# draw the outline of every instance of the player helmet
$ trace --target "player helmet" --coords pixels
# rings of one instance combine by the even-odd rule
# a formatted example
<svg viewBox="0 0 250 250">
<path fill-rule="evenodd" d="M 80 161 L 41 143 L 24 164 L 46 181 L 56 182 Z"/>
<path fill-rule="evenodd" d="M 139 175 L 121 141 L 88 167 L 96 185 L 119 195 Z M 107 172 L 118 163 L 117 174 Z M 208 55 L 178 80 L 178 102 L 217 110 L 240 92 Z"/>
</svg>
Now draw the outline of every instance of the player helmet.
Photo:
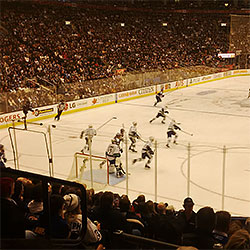
<svg viewBox="0 0 250 250">
<path fill-rule="evenodd" d="M 120 129 L 120 133 L 123 134 L 125 133 L 125 131 L 122 127 L 122 129 Z"/>
<path fill-rule="evenodd" d="M 0 150 L 4 148 L 4 145 L 2 144 L 0 144 Z"/>
<path fill-rule="evenodd" d="M 91 128 L 93 128 L 93 125 L 90 124 L 88 127 Z"/>
<path fill-rule="evenodd" d="M 152 136 L 150 136 L 149 139 L 150 142 L 154 142 L 154 137 Z"/>
<path fill-rule="evenodd" d="M 135 126 L 137 125 L 137 122 L 134 122 L 132 123 L 134 127 Z"/>
<path fill-rule="evenodd" d="M 118 136 L 118 138 L 122 136 L 121 133 L 117 133 L 116 136 L 117 138 Z"/>
</svg>

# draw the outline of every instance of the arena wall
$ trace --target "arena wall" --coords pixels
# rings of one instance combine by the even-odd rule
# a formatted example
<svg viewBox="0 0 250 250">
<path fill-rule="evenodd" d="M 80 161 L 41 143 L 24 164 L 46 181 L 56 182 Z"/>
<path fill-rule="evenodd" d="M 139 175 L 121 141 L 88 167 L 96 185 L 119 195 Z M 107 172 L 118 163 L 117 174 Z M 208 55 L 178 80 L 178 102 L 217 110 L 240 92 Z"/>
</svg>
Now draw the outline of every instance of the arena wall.
<svg viewBox="0 0 250 250">
<path fill-rule="evenodd" d="M 231 77 L 250 75 L 250 69 L 241 69 L 239 70 L 234 70 L 193 78 L 160 84 L 127 91 L 120 92 L 111 94 L 73 101 L 67 102 L 65 109 L 62 115 L 70 114 L 76 112 L 99 107 L 129 100 L 153 95 L 163 87 L 165 92 L 172 91 L 178 89 L 183 88 L 214 81 Z M 40 120 L 51 118 L 55 116 L 57 112 L 57 104 L 51 105 L 37 108 L 33 107 L 34 112 L 28 112 L 27 122 L 34 122 Z M 15 125 L 20 125 L 23 115 L 23 111 L 18 111 L 16 112 L 8 113 L 0 115 L 0 129 L 8 127 L 15 123 Z"/>
</svg>

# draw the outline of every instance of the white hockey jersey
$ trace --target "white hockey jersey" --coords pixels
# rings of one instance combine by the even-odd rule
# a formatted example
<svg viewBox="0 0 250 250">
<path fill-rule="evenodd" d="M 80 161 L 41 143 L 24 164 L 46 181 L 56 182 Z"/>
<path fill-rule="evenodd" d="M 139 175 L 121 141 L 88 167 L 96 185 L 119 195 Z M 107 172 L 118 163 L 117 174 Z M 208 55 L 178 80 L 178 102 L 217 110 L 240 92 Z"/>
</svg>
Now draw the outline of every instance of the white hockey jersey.
<svg viewBox="0 0 250 250">
<path fill-rule="evenodd" d="M 152 149 L 152 142 L 151 141 L 147 141 L 144 145 L 142 149 L 142 153 L 148 153 L 152 155 L 153 154 L 154 154 L 153 150 Z"/>
<path fill-rule="evenodd" d="M 171 121 L 168 127 L 168 131 L 173 131 L 179 129 L 180 131 L 180 127 L 175 123 L 177 122 Z"/>
<path fill-rule="evenodd" d="M 106 156 L 108 160 L 113 160 L 117 157 L 120 157 L 121 156 L 120 151 L 120 149 L 118 145 L 113 143 L 109 145 L 106 151 Z"/>
<path fill-rule="evenodd" d="M 137 132 L 137 127 L 133 125 L 132 125 L 129 130 L 129 136 L 132 137 L 139 137 L 138 133 Z"/>
<path fill-rule="evenodd" d="M 94 135 L 95 137 L 96 135 L 96 130 L 93 128 L 88 128 L 84 131 L 85 137 L 92 139 Z"/>
</svg>

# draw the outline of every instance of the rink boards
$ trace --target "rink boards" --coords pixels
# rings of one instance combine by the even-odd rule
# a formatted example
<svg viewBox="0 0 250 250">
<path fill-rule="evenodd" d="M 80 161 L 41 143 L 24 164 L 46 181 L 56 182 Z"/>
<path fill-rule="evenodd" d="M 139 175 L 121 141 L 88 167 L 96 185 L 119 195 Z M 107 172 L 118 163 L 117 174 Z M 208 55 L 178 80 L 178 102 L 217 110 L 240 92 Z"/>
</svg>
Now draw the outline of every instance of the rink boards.
<svg viewBox="0 0 250 250">
<path fill-rule="evenodd" d="M 219 80 L 224 79 L 231 77 L 243 76 L 250 75 L 250 69 L 242 69 L 240 70 L 234 70 L 193 78 L 175 81 L 136 89 L 111 94 L 72 101 L 66 103 L 65 109 L 62 115 L 68 114 L 98 107 L 117 103 L 134 99 L 149 96 L 154 94 L 159 91 L 163 88 L 165 92 L 171 91 L 195 85 Z M 57 112 L 57 104 L 53 105 L 45 106 L 43 107 L 33 108 L 34 112 L 29 112 L 27 117 L 27 121 L 30 122 L 46 119 L 54 117 Z M 0 115 L 0 129 L 8 127 L 15 123 L 15 125 L 19 125 L 23 123 L 18 120 L 21 120 L 23 116 L 23 112 L 21 111 L 14 112 Z"/>
</svg>

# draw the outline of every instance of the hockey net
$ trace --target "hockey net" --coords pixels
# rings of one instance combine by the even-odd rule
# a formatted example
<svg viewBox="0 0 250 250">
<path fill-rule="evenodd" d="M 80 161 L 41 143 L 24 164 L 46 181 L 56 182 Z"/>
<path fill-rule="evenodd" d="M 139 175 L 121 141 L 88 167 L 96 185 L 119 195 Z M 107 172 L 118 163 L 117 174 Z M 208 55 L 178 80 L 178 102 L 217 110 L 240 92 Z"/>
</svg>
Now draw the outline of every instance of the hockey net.
<svg viewBox="0 0 250 250">
<path fill-rule="evenodd" d="M 99 190 L 103 188 L 107 185 L 109 184 L 109 167 L 107 159 L 104 157 L 95 155 L 91 155 L 83 153 L 78 152 L 74 154 L 74 156 L 73 163 L 68 180 L 75 181 L 84 184 L 86 184 L 88 188 L 92 187 L 95 189 Z"/>
</svg>

